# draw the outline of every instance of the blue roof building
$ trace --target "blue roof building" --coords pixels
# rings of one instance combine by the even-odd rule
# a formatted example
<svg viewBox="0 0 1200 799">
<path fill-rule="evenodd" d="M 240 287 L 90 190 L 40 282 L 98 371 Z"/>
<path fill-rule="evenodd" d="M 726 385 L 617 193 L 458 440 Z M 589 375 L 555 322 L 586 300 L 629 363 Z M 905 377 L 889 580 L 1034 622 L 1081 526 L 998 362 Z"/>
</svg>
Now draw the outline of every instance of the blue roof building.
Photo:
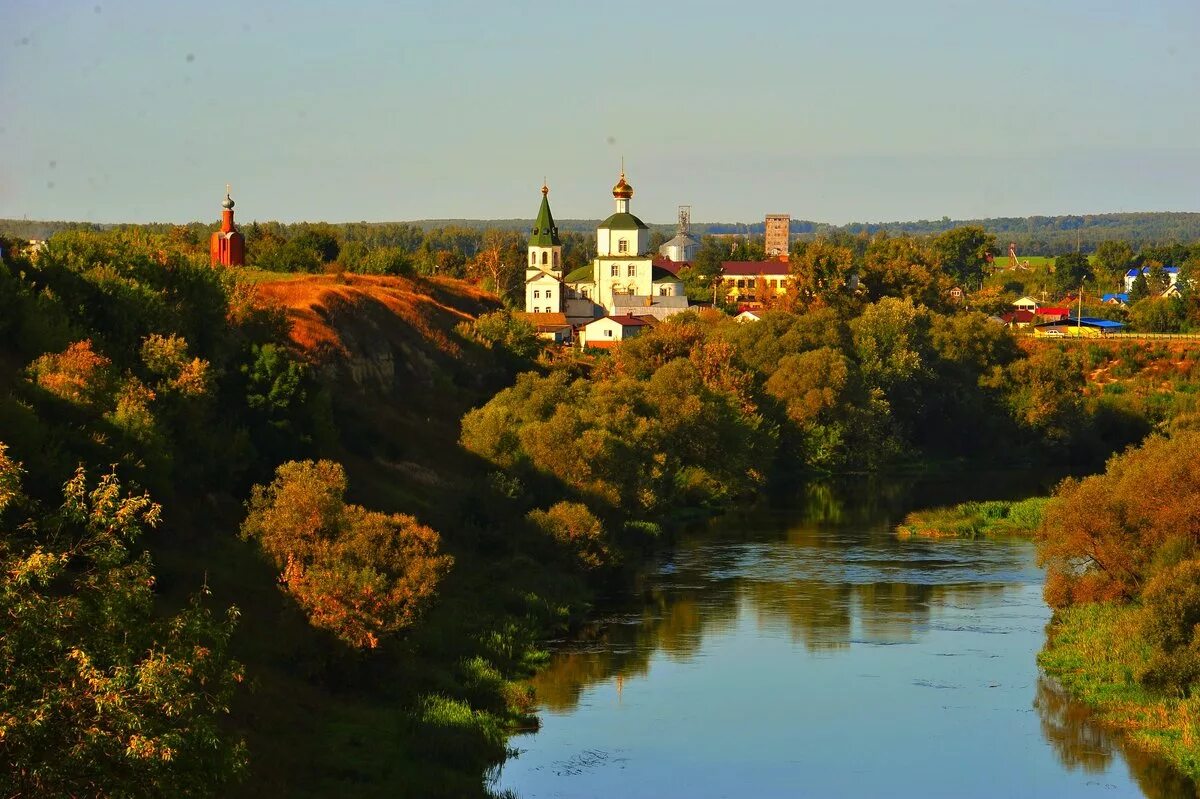
<svg viewBox="0 0 1200 799">
<path fill-rule="evenodd" d="M 1128 292 L 1132 291 L 1133 284 L 1139 274 L 1149 277 L 1151 271 L 1151 267 L 1143 267 L 1139 270 L 1137 267 L 1128 270 L 1125 274 L 1124 279 L 1125 291 Z M 1168 286 L 1174 286 L 1177 281 L 1179 273 L 1179 267 L 1169 266 L 1165 266 L 1163 270 L 1169 281 Z"/>
</svg>

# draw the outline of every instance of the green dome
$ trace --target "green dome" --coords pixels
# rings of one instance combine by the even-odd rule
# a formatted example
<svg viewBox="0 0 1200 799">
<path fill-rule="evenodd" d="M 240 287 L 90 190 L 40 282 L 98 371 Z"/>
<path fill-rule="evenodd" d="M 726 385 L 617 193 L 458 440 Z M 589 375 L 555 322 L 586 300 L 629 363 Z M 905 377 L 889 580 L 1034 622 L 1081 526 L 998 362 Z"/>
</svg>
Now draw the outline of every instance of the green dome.
<svg viewBox="0 0 1200 799">
<path fill-rule="evenodd" d="M 644 230 L 649 227 L 638 218 L 632 214 L 627 212 L 619 212 L 612 215 L 606 219 L 599 225 L 599 229 L 620 230 Z"/>
</svg>

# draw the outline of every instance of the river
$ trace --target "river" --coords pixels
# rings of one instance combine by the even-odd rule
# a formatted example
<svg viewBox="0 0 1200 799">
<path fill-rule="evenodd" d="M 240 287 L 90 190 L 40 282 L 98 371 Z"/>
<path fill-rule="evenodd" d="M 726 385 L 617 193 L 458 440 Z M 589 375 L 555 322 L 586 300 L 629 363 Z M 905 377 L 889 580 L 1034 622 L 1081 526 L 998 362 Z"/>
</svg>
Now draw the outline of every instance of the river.
<svg viewBox="0 0 1200 799">
<path fill-rule="evenodd" d="M 1091 723 L 1085 709 L 1063 696 L 1035 665 L 1051 612 L 1041 599 L 1042 578 L 1031 543 L 1016 541 L 899 541 L 891 529 L 909 510 L 977 498 L 1016 497 L 1045 492 L 1053 481 L 1025 474 L 975 475 L 971 480 L 857 479 L 810 485 L 781 507 L 760 507 L 723 518 L 706 530 L 687 536 L 646 570 L 631 597 L 576 639 L 557 643 L 551 663 L 535 678 L 541 727 L 509 741 L 516 752 L 494 776 L 494 789 L 526 799 L 605 797 L 1169 797 L 1196 796 L 1194 787 L 1162 764 L 1124 746 Z"/>
</svg>

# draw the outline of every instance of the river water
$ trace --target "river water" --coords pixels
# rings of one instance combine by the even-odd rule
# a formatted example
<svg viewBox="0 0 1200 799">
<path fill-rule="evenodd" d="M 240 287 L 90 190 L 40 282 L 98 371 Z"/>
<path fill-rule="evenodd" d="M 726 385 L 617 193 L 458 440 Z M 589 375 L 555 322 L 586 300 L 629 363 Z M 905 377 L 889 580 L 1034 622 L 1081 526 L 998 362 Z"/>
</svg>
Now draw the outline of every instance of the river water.
<svg viewBox="0 0 1200 799">
<path fill-rule="evenodd" d="M 496 774 L 494 788 L 527 799 L 605 797 L 1196 797 L 1196 789 L 1165 766 L 1111 738 L 1089 721 L 1086 710 L 1065 698 L 1035 666 L 1050 613 L 1041 598 L 1042 575 L 1030 544 L 1018 541 L 898 541 L 891 530 L 908 510 L 971 499 L 1045 494 L 1051 480 L 1010 474 L 951 481 L 862 479 L 810 485 L 784 507 L 761 508 L 724 518 L 705 531 L 688 536 L 647 570 L 626 605 L 573 641 L 560 642 L 550 663 L 535 679 L 541 730 L 510 739 L 516 752 Z"/>
</svg>

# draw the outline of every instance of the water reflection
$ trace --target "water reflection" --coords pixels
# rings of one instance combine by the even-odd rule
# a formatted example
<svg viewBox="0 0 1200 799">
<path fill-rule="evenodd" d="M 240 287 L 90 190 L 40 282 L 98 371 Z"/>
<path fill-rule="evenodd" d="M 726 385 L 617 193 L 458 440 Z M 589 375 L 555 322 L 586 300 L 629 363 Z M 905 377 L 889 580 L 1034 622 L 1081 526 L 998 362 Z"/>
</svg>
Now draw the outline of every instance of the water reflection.
<svg viewBox="0 0 1200 799">
<path fill-rule="evenodd" d="M 1047 617 L 1031 546 L 1017 542 L 897 541 L 891 529 L 908 510 L 975 498 L 1030 495 L 1056 482 L 1022 475 L 1012 484 L 988 475 L 984 486 L 913 480 L 857 480 L 810 485 L 784 507 L 749 510 L 684 539 L 673 552 L 642 575 L 628 607 L 566 643 L 533 682 L 546 724 L 534 741 L 513 741 L 527 753 L 504 767 L 499 785 L 523 796 L 663 795 L 683 788 L 671 780 L 671 768 L 690 768 L 687 795 L 789 795 L 799 772 L 813 795 L 906 795 L 893 787 L 921 786 L 923 795 L 1024 795 L 1015 783 L 997 792 L 1014 770 L 1007 760 L 1023 763 L 1028 790 L 1054 789 L 1053 795 L 1140 795 L 1159 797 L 1196 795 L 1189 782 L 1136 751 L 1123 750 L 1090 722 L 1086 714 L 1037 676 L 1034 659 Z M 958 759 L 952 766 L 921 764 L 948 745 Z M 710 759 L 696 761 L 697 734 L 714 750 Z M 584 755 L 588 769 L 566 768 Z"/>
<path fill-rule="evenodd" d="M 897 541 L 891 529 L 911 508 L 950 501 L 939 496 L 961 492 L 961 486 L 897 479 L 866 478 L 810 484 L 785 508 L 759 508 L 723 519 L 710 530 L 685 538 L 669 557 L 639 579 L 638 611 L 601 620 L 575 641 L 563 644 L 557 656 L 533 681 L 540 704 L 557 712 L 570 711 L 586 687 L 618 677 L 629 679 L 643 675 L 656 652 L 684 662 L 700 649 L 706 636 L 725 633 L 735 624 L 742 606 L 754 615 L 761 630 L 781 630 L 812 652 L 836 651 L 856 642 L 887 644 L 910 642 L 929 627 L 931 609 L 942 604 L 971 609 L 1003 593 L 1012 584 L 1040 580 L 1032 568 L 1028 551 L 1018 547 L 983 548 L 968 542 Z"/>
<path fill-rule="evenodd" d="M 1096 722 L 1087 707 L 1070 699 L 1052 680 L 1043 677 L 1038 681 L 1035 705 L 1040 718 L 1042 733 L 1064 766 L 1097 775 L 1105 774 L 1119 755 L 1124 760 L 1142 792 L 1149 799 L 1178 799 L 1200 796 L 1200 792 L 1192 781 L 1158 759 L 1131 745 L 1127 739 L 1109 732 Z"/>
</svg>

